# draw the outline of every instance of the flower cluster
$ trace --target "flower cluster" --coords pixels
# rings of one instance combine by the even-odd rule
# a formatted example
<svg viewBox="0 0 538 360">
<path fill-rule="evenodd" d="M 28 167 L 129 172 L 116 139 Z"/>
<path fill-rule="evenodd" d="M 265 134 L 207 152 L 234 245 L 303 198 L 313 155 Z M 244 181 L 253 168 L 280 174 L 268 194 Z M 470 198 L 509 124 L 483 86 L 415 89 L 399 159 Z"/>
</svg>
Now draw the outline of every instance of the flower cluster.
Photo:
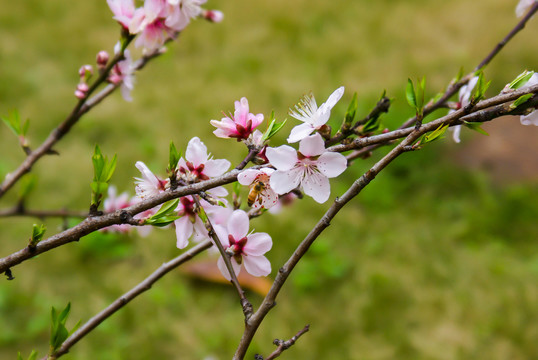
<svg viewBox="0 0 538 360">
<path fill-rule="evenodd" d="M 201 5 L 207 0 L 145 0 L 143 7 L 135 8 L 134 0 L 107 0 L 108 4 L 114 15 L 114 19 L 120 23 L 126 31 L 133 35 L 138 35 L 134 46 L 141 47 L 149 51 L 160 48 L 166 41 L 173 38 L 189 24 L 192 19 L 201 16 L 216 22 L 222 20 L 222 14 L 217 11 L 209 11 L 202 9 Z"/>
</svg>

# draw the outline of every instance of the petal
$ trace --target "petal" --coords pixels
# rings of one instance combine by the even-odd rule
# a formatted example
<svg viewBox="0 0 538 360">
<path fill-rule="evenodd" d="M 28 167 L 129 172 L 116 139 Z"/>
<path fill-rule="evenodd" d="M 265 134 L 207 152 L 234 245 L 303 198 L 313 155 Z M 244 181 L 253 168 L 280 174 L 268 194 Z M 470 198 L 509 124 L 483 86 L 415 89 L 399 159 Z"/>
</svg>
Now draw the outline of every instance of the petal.
<svg viewBox="0 0 538 360">
<path fill-rule="evenodd" d="M 149 169 L 143 162 L 139 161 L 135 163 L 135 165 L 140 172 L 141 172 L 144 179 L 157 189 L 160 187 L 160 183 L 158 179 Z"/>
<path fill-rule="evenodd" d="M 271 272 L 271 265 L 268 259 L 264 256 L 243 256 L 243 263 L 247 272 L 254 276 L 268 276 Z"/>
<path fill-rule="evenodd" d="M 193 225 L 194 240 L 198 242 L 203 240 L 209 238 L 209 235 L 207 230 L 202 220 L 197 216 L 196 215 L 195 221 Z"/>
<path fill-rule="evenodd" d="M 228 232 L 224 226 L 220 225 L 213 225 L 214 229 L 219 240 L 224 248 L 225 249 L 229 247 L 230 246 L 228 238 Z"/>
<path fill-rule="evenodd" d="M 455 125 L 457 126 L 450 127 L 449 130 L 453 131 L 453 139 L 456 143 L 460 143 L 461 141 L 460 139 L 461 125 Z"/>
<path fill-rule="evenodd" d="M 524 116 L 520 116 L 520 121 L 522 125 L 533 125 L 538 126 L 538 111 L 534 111 L 529 114 Z"/>
<path fill-rule="evenodd" d="M 316 163 L 318 170 L 324 175 L 329 178 L 332 178 L 337 176 L 344 172 L 347 167 L 347 159 L 343 155 L 339 153 L 329 152 L 324 152 L 318 159 Z"/>
<path fill-rule="evenodd" d="M 290 143 L 294 143 L 300 141 L 305 138 L 312 133 L 315 129 L 310 123 L 304 123 L 294 127 L 291 131 L 289 136 L 287 140 L 289 144 Z"/>
<path fill-rule="evenodd" d="M 311 196 L 315 201 L 319 203 L 323 203 L 328 200 L 330 193 L 330 186 L 328 178 L 324 175 L 317 172 L 315 172 L 305 177 L 302 182 L 302 186 L 306 195 Z"/>
<path fill-rule="evenodd" d="M 228 222 L 228 227 L 227 225 L 228 232 L 235 240 L 239 240 L 246 236 L 248 232 L 249 228 L 249 218 L 245 211 L 239 210 L 235 210 L 232 214 Z"/>
<path fill-rule="evenodd" d="M 203 173 L 209 177 L 214 177 L 219 176 L 225 173 L 231 165 L 231 164 L 228 160 L 222 159 L 217 159 L 215 160 L 208 160 L 205 164 L 204 168 Z"/>
<path fill-rule="evenodd" d="M 188 245 L 188 240 L 191 236 L 193 231 L 193 226 L 188 216 L 184 216 L 179 219 L 174 221 L 174 224 L 176 228 L 177 246 L 180 250 L 184 248 Z"/>
<path fill-rule="evenodd" d="M 269 188 L 264 191 L 262 195 L 262 203 L 255 202 L 252 207 L 256 209 L 262 207 L 266 209 L 270 209 L 271 208 L 278 203 L 279 198 L 275 191 Z"/>
<path fill-rule="evenodd" d="M 329 110 L 333 108 L 343 95 L 345 90 L 344 86 L 341 86 L 332 93 L 324 104 L 321 105 L 320 108 L 325 105 Z"/>
<path fill-rule="evenodd" d="M 217 265 L 223 276 L 230 282 L 231 278 L 230 274 L 222 257 L 222 255 L 218 260 Z M 240 272 L 241 265 L 236 262 L 234 258 L 229 259 L 231 260 L 232 267 L 236 275 Z"/>
<path fill-rule="evenodd" d="M 317 156 L 324 153 L 325 151 L 324 141 L 319 133 L 313 135 L 305 138 L 300 142 L 299 147 L 299 152 L 306 156 Z"/>
<path fill-rule="evenodd" d="M 208 158 L 207 149 L 206 145 L 197 137 L 193 137 L 189 142 L 186 150 L 185 157 L 188 161 L 192 162 L 195 167 L 197 167 L 201 164 L 205 164 Z"/>
<path fill-rule="evenodd" d="M 269 234 L 265 233 L 254 233 L 247 236 L 247 242 L 243 249 L 245 253 L 250 256 L 259 256 L 264 254 L 272 248 L 272 240 Z"/>
<path fill-rule="evenodd" d="M 298 187 L 303 177 L 304 171 L 301 167 L 298 167 L 288 171 L 277 171 L 273 173 L 270 179 L 270 186 L 276 193 L 281 195 L 285 194 Z"/>
<path fill-rule="evenodd" d="M 273 148 L 269 147 L 266 148 L 266 155 L 270 163 L 279 170 L 286 171 L 292 169 L 298 161 L 297 154 L 296 150 L 289 146 L 284 145 L 277 148 Z"/>
<path fill-rule="evenodd" d="M 237 178 L 238 182 L 242 185 L 243 185 L 247 186 L 251 184 L 261 172 L 260 170 L 248 169 L 239 174 Z"/>
</svg>

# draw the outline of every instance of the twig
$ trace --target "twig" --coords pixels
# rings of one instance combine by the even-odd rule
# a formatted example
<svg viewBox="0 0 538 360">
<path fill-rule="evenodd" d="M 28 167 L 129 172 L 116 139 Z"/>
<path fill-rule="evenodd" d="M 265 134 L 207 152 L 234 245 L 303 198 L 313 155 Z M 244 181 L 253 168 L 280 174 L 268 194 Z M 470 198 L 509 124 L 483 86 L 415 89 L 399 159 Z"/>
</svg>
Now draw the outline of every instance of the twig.
<svg viewBox="0 0 538 360">
<path fill-rule="evenodd" d="M 276 350 L 263 360 L 272 360 L 280 356 L 280 354 L 284 351 L 288 349 L 295 344 L 296 341 L 305 333 L 309 331 L 309 329 L 310 325 L 306 325 L 303 329 L 298 332 L 290 339 L 285 341 L 283 340 L 275 339 L 272 343 L 278 346 Z"/>
<path fill-rule="evenodd" d="M 244 291 L 240 285 L 230 260 L 230 256 L 226 253 L 210 220 L 208 217 L 203 220 L 209 235 L 211 237 L 224 261 L 227 269 L 230 275 L 230 281 L 234 286 L 238 293 L 243 312 L 245 317 L 245 322 L 252 315 L 253 311 L 252 305 L 246 297 Z M 192 198 L 200 210 L 202 207 L 199 200 L 197 195 L 193 195 Z"/>
<path fill-rule="evenodd" d="M 261 150 L 256 147 L 253 147 L 249 149 L 249 153 L 248 154 L 243 160 L 235 169 L 240 170 L 244 169 L 249 162 L 252 161 L 259 152 Z"/>
<path fill-rule="evenodd" d="M 174 190 L 167 191 L 146 199 L 132 206 L 110 213 L 84 219 L 81 223 L 71 228 L 42 241 L 37 244 L 34 251 L 29 252 L 28 248 L 24 248 L 6 257 L 0 259 L 0 274 L 4 272 L 8 269 L 34 256 L 74 241 L 78 241 L 82 237 L 102 228 L 112 225 L 124 223 L 126 218 L 124 213 L 133 216 L 141 212 L 152 208 L 173 199 L 194 194 L 222 185 L 234 182 L 240 172 L 239 170 L 232 170 L 224 175 L 194 184 L 180 187 Z"/>
<path fill-rule="evenodd" d="M 177 257 L 163 264 L 148 277 L 116 300 L 99 313 L 90 319 L 68 338 L 63 343 L 53 356 L 56 359 L 67 353 L 75 344 L 87 335 L 100 324 L 122 308 L 139 295 L 150 289 L 152 285 L 168 273 L 212 246 L 211 241 L 207 240 L 190 249 Z M 43 360 L 45 360 L 49 357 L 44 357 Z"/>
<path fill-rule="evenodd" d="M 88 98 L 96 89 L 100 85 L 105 82 L 113 66 L 124 57 L 123 52 L 117 54 L 107 65 L 105 69 L 89 89 L 85 98 L 79 100 L 72 111 L 60 125 L 52 131 L 46 140 L 35 150 L 31 152 L 17 169 L 7 175 L 4 181 L 0 186 L 0 198 L 25 174 L 29 172 L 33 166 L 39 159 L 45 155 L 53 153 L 53 146 L 62 139 L 79 120 L 81 117 L 114 91 L 120 84 L 109 84 L 101 91 L 92 98 Z M 139 59 L 134 65 L 134 70 L 139 70 L 143 68 L 147 62 L 160 54 L 158 50 Z"/>
<path fill-rule="evenodd" d="M 15 207 L 11 209 L 0 210 L 0 217 L 34 217 L 42 219 L 49 217 L 74 218 L 86 218 L 89 214 L 86 212 L 78 212 L 66 210 L 32 210 L 24 208 Z"/>
</svg>

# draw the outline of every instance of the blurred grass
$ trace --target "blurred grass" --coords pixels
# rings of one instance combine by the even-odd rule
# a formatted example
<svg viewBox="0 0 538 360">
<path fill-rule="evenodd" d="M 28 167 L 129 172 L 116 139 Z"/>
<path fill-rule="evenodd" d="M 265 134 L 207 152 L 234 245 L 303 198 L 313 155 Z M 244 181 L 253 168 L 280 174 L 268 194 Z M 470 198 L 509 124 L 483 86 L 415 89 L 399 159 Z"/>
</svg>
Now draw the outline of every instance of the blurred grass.
<svg viewBox="0 0 538 360">
<path fill-rule="evenodd" d="M 538 188 L 536 182 L 521 182 L 503 186 L 493 183 L 486 173 L 463 170 L 450 158 L 454 148 L 448 139 L 416 153 L 407 154 L 389 167 L 335 220 L 296 269 L 278 299 L 278 304 L 263 324 L 248 354 L 271 352 L 273 338 L 288 338 L 309 322 L 312 330 L 285 354 L 288 358 L 335 359 L 530 359 L 538 356 L 538 243 Z M 208 119 L 220 119 L 222 111 L 232 111 L 233 101 L 247 95 L 253 112 L 268 115 L 273 108 L 280 120 L 303 93 L 313 90 L 321 103 L 337 86 L 345 85 L 347 93 L 334 111 L 337 120 L 344 112 L 354 90 L 359 93 L 361 115 L 367 113 L 384 89 L 397 100 L 384 123 L 394 127 L 410 115 L 403 93 L 406 78 L 426 76 L 431 95 L 442 89 L 461 67 L 471 70 L 516 22 L 513 12 L 516 2 L 462 1 L 287 1 L 210 1 L 209 7 L 222 9 L 227 17 L 222 24 L 193 23 L 163 57 L 158 59 L 138 76 L 132 105 L 116 94 L 86 116 L 56 148 L 62 156 L 45 158 L 33 168 L 40 180 L 29 207 L 86 209 L 90 196 L 91 152 L 97 142 L 105 154 L 118 153 L 119 163 L 113 182 L 122 190 L 133 192 L 132 176 L 139 176 L 133 165 L 138 159 L 164 174 L 169 140 L 184 148 L 191 137 L 199 135 L 217 157 L 239 162 L 245 149 L 213 136 Z M 47 351 L 50 309 L 72 302 L 72 320 L 89 318 L 177 253 L 173 231 L 155 231 L 148 238 L 88 237 L 13 268 L 16 280 L 0 284 L 0 358 L 15 359 L 17 351 L 38 350 L 42 357 Z M 119 30 L 104 2 L 66 2 L 61 0 L 12 2 L 0 1 L 0 115 L 15 107 L 31 121 L 30 134 L 33 146 L 40 143 L 76 102 L 73 96 L 79 65 L 92 62 L 100 49 L 111 51 Z M 212 355 L 222 360 L 230 357 L 242 333 L 242 314 L 232 288 L 200 283 L 174 272 L 78 343 L 65 359 L 199 359 Z M 253 223 L 257 230 L 271 232 L 275 246 L 268 255 L 276 270 L 325 210 L 308 199 L 279 215 Z M 494 94 L 523 69 L 536 67 L 537 55 L 531 50 L 538 24 L 534 20 L 486 70 Z M 34 219 L 1 219 L 3 256 L 24 247 Z M 13 169 L 24 159 L 15 139 L 3 125 L 0 129 L 0 177 Z M 356 165 L 332 184 L 333 195 L 339 194 L 380 155 Z M 47 220 L 48 236 L 61 230 L 61 222 Z M 5 208 L 17 197 L 15 188 L 2 202 Z"/>
</svg>

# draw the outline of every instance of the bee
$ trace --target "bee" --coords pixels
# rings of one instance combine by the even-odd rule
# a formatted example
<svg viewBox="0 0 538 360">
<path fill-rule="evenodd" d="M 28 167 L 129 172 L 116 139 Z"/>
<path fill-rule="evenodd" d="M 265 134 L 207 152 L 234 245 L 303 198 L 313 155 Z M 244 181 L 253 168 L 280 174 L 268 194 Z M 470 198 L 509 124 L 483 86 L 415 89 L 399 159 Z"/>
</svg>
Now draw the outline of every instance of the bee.
<svg viewBox="0 0 538 360">
<path fill-rule="evenodd" d="M 261 207 L 263 200 L 263 192 L 265 192 L 267 188 L 267 186 L 264 182 L 257 179 L 258 180 L 255 180 L 250 189 L 247 200 L 248 205 L 251 207 L 257 202 L 260 206 Z"/>
</svg>

